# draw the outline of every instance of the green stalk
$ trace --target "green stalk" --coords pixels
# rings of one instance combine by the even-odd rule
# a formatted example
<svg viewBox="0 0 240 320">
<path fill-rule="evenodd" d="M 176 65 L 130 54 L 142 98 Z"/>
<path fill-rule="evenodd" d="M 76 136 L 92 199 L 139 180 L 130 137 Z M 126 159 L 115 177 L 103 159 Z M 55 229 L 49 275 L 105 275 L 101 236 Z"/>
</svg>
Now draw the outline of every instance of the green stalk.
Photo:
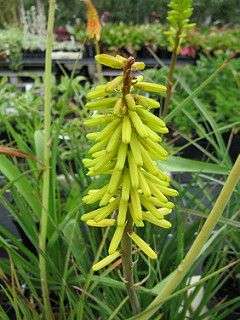
<svg viewBox="0 0 240 320">
<path fill-rule="evenodd" d="M 98 63 L 96 65 L 97 75 L 98 81 L 99 83 L 103 83 L 104 77 L 103 79 L 102 65 Z M 94 39 L 95 45 L 96 55 L 99 55 L 100 54 L 100 50 L 99 41 L 95 39 L 95 41 Z"/>
<path fill-rule="evenodd" d="M 53 316 L 49 296 L 49 292 L 47 280 L 46 259 L 46 245 L 47 235 L 49 207 L 49 192 L 50 170 L 51 142 L 51 110 L 52 98 L 51 94 L 52 86 L 52 57 L 51 59 L 53 44 L 53 33 L 55 14 L 55 9 L 56 5 L 55 0 L 49 0 L 49 8 L 48 23 L 47 32 L 46 51 L 45 64 L 44 87 L 44 156 L 43 154 L 44 160 L 43 185 L 42 188 L 42 208 L 40 225 L 39 242 L 39 265 L 42 291 L 45 315 L 45 319 L 52 320 Z"/>
<path fill-rule="evenodd" d="M 133 268 L 132 251 L 132 241 L 129 235 L 132 231 L 133 227 L 133 223 L 131 217 L 128 211 L 127 225 L 125 227 L 121 243 L 121 254 L 123 271 L 125 283 L 130 302 L 132 309 L 134 315 L 140 312 L 140 305 L 137 294 L 136 289 L 134 285 Z M 133 57 L 129 57 L 129 58 L 124 68 L 123 77 L 123 100 L 130 91 L 132 78 L 131 71 L 131 66 L 135 61 Z"/>
<path fill-rule="evenodd" d="M 168 75 L 167 76 L 167 92 L 164 104 L 162 115 L 164 118 L 168 112 L 169 107 L 171 100 L 172 92 L 174 77 L 174 73 L 176 65 L 177 60 L 177 56 L 180 42 L 181 29 L 180 31 L 180 28 L 176 34 L 174 47 L 172 53 L 171 58 Z"/>
<path fill-rule="evenodd" d="M 128 222 L 127 224 L 124 231 L 121 243 L 121 254 L 123 270 L 124 277 L 125 283 L 129 298 L 130 303 L 132 308 L 133 314 L 138 314 L 140 311 L 140 305 L 137 294 L 136 289 L 134 285 L 133 269 L 132 252 L 132 241 L 128 234 L 132 232 L 132 221 L 130 218 L 130 214 L 129 217 Z"/>
<path fill-rule="evenodd" d="M 152 303 L 148 306 L 146 310 L 136 317 L 134 317 L 131 319 L 146 320 L 151 319 L 153 315 L 168 298 L 172 293 L 178 286 L 189 271 L 194 263 L 197 259 L 203 248 L 205 243 L 211 234 L 214 228 L 220 219 L 227 204 L 237 184 L 240 180 L 240 157 L 239 155 L 223 187 L 221 192 L 216 201 L 208 217 L 201 230 L 187 254 L 178 267 L 172 275 L 172 276 Z"/>
</svg>

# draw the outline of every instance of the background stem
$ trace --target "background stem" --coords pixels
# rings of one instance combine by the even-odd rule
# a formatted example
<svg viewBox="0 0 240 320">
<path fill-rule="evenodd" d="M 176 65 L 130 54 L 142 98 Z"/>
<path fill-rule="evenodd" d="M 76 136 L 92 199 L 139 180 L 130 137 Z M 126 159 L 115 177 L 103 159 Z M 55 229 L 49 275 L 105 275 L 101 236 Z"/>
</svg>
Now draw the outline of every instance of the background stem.
<svg viewBox="0 0 240 320">
<path fill-rule="evenodd" d="M 167 78 L 167 92 L 165 100 L 163 109 L 162 116 L 165 116 L 168 112 L 169 107 L 171 99 L 174 77 L 173 77 L 176 65 L 177 60 L 178 48 L 179 50 L 180 36 L 181 32 L 179 29 L 178 32 L 176 34 L 175 42 L 171 57 L 171 58 L 168 75 Z"/>
<path fill-rule="evenodd" d="M 132 232 L 132 220 L 130 219 L 130 215 L 126 226 L 124 232 L 121 243 L 121 253 L 123 270 L 126 287 L 128 294 L 131 306 L 134 314 L 136 314 L 140 312 L 140 306 L 137 295 L 136 289 L 134 285 L 133 271 L 132 250 L 132 241 L 128 234 Z"/>
<path fill-rule="evenodd" d="M 53 319 L 49 296 L 49 292 L 47 279 L 46 260 L 46 242 L 47 236 L 49 200 L 49 190 L 50 170 L 49 166 L 50 162 L 51 148 L 51 134 L 50 136 L 51 128 L 51 106 L 52 76 L 52 61 L 51 54 L 52 56 L 53 38 L 53 30 L 54 26 L 55 10 L 56 5 L 55 0 L 49 0 L 49 8 L 48 23 L 47 34 L 46 49 L 45 64 L 44 87 L 44 156 L 43 154 L 44 160 L 43 185 L 42 188 L 42 208 L 40 225 L 39 242 L 39 266 L 40 272 L 42 293 L 45 313 L 45 318 L 51 320 Z"/>
<path fill-rule="evenodd" d="M 201 230 L 187 254 L 164 287 L 159 294 L 142 314 L 137 316 L 138 317 L 133 319 L 146 320 L 151 319 L 153 314 L 158 310 L 163 303 L 168 298 L 181 282 L 192 266 L 198 257 L 201 252 L 206 241 L 208 239 L 222 214 L 237 184 L 240 180 L 240 157 L 239 155 L 226 181 L 222 190 L 215 203 L 215 204 Z"/>
</svg>

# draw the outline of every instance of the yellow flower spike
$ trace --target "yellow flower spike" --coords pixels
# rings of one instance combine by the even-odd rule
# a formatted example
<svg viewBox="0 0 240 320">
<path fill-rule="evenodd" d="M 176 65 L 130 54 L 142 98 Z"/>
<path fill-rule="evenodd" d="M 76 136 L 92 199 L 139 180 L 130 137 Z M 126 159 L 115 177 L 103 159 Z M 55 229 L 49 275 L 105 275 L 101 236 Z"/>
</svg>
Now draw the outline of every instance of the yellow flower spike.
<svg viewBox="0 0 240 320">
<path fill-rule="evenodd" d="M 133 86 L 137 89 L 140 89 L 144 91 L 155 93 L 159 94 L 164 96 L 165 95 L 167 90 L 166 86 L 161 85 L 153 83 L 145 82 L 138 82 Z"/>
<path fill-rule="evenodd" d="M 108 252 L 109 252 L 110 255 L 114 253 L 117 249 L 121 241 L 123 234 L 125 226 L 117 226 L 117 227 L 111 241 Z"/>
<path fill-rule="evenodd" d="M 93 220 L 89 220 L 85 223 L 87 223 L 87 225 L 94 227 L 107 227 L 112 226 L 116 223 L 115 219 L 104 219 L 102 220 L 98 222 L 97 222 Z"/>
<path fill-rule="evenodd" d="M 98 190 L 89 190 L 88 194 L 83 197 L 83 201 L 88 204 L 97 203 L 97 209 L 84 214 L 81 219 L 91 226 L 95 227 L 116 226 L 110 244 L 109 251 L 110 255 L 94 265 L 93 269 L 97 270 L 111 263 L 121 254 L 117 251 L 124 233 L 126 237 L 126 226 L 133 222 L 133 228 L 144 227 L 144 222 L 151 223 L 163 228 L 168 228 L 172 225 L 164 218 L 173 210 L 174 204 L 168 200 L 168 197 L 177 195 L 176 191 L 170 187 L 170 177 L 159 168 L 155 160 L 166 159 L 168 154 L 161 144 L 161 135 L 168 131 L 164 121 L 153 115 L 149 110 L 159 107 L 159 102 L 139 94 L 140 90 L 164 94 L 165 86 L 144 82 L 143 76 L 135 77 L 132 71 L 144 69 L 144 64 L 135 62 L 133 58 L 126 59 L 120 56 L 111 56 L 104 54 L 97 56 L 96 60 L 104 65 L 122 70 L 122 74 L 106 84 L 98 86 L 87 95 L 90 100 L 86 106 L 91 110 L 100 110 L 97 114 L 85 121 L 87 127 L 95 129 L 86 136 L 93 144 L 89 151 L 89 156 L 83 160 L 84 164 L 89 170 L 87 174 L 93 176 L 106 175 L 105 185 Z M 156 253 L 139 237 L 135 233 L 131 233 L 132 238 L 150 258 L 156 258 Z"/>
<path fill-rule="evenodd" d="M 133 241 L 139 248 L 141 250 L 151 259 L 157 259 L 157 255 L 155 251 L 142 239 L 135 233 L 134 232 L 129 235 L 130 237 Z"/>
<path fill-rule="evenodd" d="M 112 254 L 104 258 L 98 262 L 93 265 L 92 267 L 93 271 L 97 271 L 105 267 L 110 264 L 119 257 L 120 257 L 120 253 L 121 252 L 117 251 Z"/>
<path fill-rule="evenodd" d="M 131 140 L 132 128 L 131 123 L 128 117 L 126 116 L 124 116 L 122 123 L 122 142 L 126 144 L 129 144 Z"/>
</svg>

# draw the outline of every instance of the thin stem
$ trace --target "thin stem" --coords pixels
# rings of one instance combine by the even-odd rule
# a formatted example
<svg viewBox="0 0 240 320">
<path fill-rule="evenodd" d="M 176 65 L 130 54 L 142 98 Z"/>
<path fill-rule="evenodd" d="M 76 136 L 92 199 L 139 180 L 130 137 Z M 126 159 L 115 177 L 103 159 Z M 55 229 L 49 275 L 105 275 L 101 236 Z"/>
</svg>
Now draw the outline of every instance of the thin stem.
<svg viewBox="0 0 240 320">
<path fill-rule="evenodd" d="M 49 296 L 49 292 L 47 280 L 46 257 L 46 244 L 48 223 L 49 197 L 50 166 L 51 146 L 50 134 L 51 132 L 51 103 L 52 98 L 51 94 L 52 86 L 52 57 L 51 59 L 53 44 L 53 32 L 55 15 L 55 11 L 56 5 L 55 0 L 49 0 L 49 7 L 48 24 L 47 33 L 46 50 L 45 65 L 44 88 L 45 92 L 44 97 L 44 170 L 43 175 L 42 198 L 42 208 L 40 225 L 39 242 L 39 266 L 40 272 L 42 293 L 45 313 L 45 318 L 48 320 L 52 320 L 53 316 Z"/>
<path fill-rule="evenodd" d="M 98 63 L 96 64 L 97 76 L 99 83 L 103 83 L 103 80 L 102 65 Z M 95 46 L 96 54 L 99 55 L 100 53 L 100 48 L 99 43 L 95 38 Z"/>
<path fill-rule="evenodd" d="M 129 218 L 126 226 L 124 232 L 121 243 L 121 252 L 123 271 L 125 282 L 126 287 L 128 294 L 130 303 L 134 314 L 138 314 L 140 311 L 140 305 L 137 294 L 136 289 L 134 285 L 133 269 L 132 252 L 132 241 L 130 237 L 129 238 L 129 233 L 131 233 L 133 228 L 132 220 Z"/>
<path fill-rule="evenodd" d="M 136 289 L 134 285 L 133 268 L 132 253 L 132 241 L 129 235 L 133 229 L 133 223 L 130 215 L 128 211 L 128 221 L 124 230 L 124 231 L 121 243 L 121 252 L 123 271 L 125 282 L 126 287 L 128 294 L 130 303 L 132 308 L 133 314 L 138 314 L 140 311 L 140 305 L 137 294 Z M 135 61 L 133 57 L 129 57 L 124 67 L 123 74 L 123 87 L 122 91 L 123 95 L 123 99 L 125 99 L 125 96 L 130 92 L 132 79 L 131 73 L 131 69 L 132 65 Z"/>
<path fill-rule="evenodd" d="M 165 100 L 163 109 L 162 116 L 165 116 L 168 112 L 169 107 L 171 99 L 172 93 L 173 84 L 174 78 L 174 73 L 176 65 L 177 60 L 177 56 L 180 42 L 180 37 L 181 31 L 180 28 L 176 34 L 174 47 L 172 53 L 171 58 L 168 75 L 167 78 L 167 92 Z"/>
<path fill-rule="evenodd" d="M 216 201 L 215 204 L 201 230 L 187 254 L 173 274 L 170 279 L 163 288 L 159 294 L 142 314 L 133 319 L 143 320 L 147 320 L 152 318 L 152 316 L 159 308 L 168 298 L 181 282 L 186 275 L 189 271 L 194 263 L 197 259 L 203 248 L 205 243 L 211 234 L 214 228 L 220 219 L 227 204 L 237 184 L 240 180 L 240 157 L 239 155 L 223 187 L 221 192 Z"/>
</svg>

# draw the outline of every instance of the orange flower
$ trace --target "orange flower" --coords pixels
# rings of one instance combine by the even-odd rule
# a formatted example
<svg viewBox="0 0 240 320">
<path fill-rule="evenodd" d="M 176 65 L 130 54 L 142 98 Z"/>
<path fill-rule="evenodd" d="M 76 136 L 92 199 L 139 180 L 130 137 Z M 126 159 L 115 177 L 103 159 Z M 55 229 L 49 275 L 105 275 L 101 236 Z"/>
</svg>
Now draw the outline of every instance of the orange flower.
<svg viewBox="0 0 240 320">
<path fill-rule="evenodd" d="M 101 26 L 99 18 L 98 13 L 94 5 L 91 0 L 84 0 L 85 6 L 86 4 L 87 14 L 87 33 L 90 39 L 95 39 L 98 41 L 100 40 L 101 32 Z"/>
</svg>

